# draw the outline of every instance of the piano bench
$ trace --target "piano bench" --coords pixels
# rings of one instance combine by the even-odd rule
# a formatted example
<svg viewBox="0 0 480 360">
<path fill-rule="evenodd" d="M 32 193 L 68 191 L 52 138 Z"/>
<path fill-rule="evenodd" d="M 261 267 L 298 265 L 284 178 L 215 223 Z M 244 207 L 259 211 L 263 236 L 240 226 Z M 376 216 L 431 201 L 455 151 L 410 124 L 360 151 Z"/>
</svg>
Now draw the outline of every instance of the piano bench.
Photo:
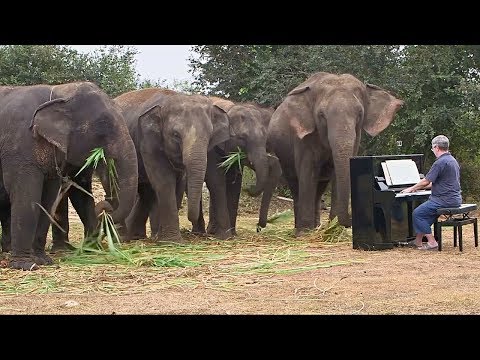
<svg viewBox="0 0 480 360">
<path fill-rule="evenodd" d="M 453 226 L 454 242 L 454 247 L 457 247 L 457 232 L 458 234 L 459 251 L 463 251 L 462 234 L 462 225 L 473 224 L 474 228 L 474 239 L 475 247 L 478 247 L 478 241 L 477 218 L 469 215 L 469 212 L 477 210 L 477 204 L 463 204 L 459 207 L 453 208 L 441 208 L 437 209 L 437 216 L 445 216 L 444 220 L 437 219 L 434 224 L 434 235 L 438 243 L 438 250 L 441 251 L 442 247 L 442 236 L 441 231 L 443 226 Z"/>
</svg>

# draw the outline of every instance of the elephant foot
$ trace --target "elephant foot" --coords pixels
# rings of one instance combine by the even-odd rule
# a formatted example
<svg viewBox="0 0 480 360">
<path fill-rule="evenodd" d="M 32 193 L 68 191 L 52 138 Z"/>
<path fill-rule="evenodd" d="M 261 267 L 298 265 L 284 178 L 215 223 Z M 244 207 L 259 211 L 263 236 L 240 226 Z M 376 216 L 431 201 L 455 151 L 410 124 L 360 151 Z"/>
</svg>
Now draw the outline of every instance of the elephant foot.
<svg viewBox="0 0 480 360">
<path fill-rule="evenodd" d="M 340 218 L 339 216 L 338 220 L 339 224 L 345 227 L 351 227 L 352 225 L 352 220 L 349 218 Z M 329 219 L 331 220 L 335 217 L 330 216 Z"/>
<path fill-rule="evenodd" d="M 147 237 L 146 233 L 142 234 L 134 234 L 127 236 L 129 237 L 125 236 L 126 237 L 120 239 L 123 241 L 130 241 L 137 240 L 146 239 Z"/>
<path fill-rule="evenodd" d="M 161 243 L 172 243 L 181 244 L 185 244 L 188 242 L 183 238 L 182 238 L 180 234 L 176 235 L 165 235 L 157 234 L 154 239 L 154 241 Z"/>
<path fill-rule="evenodd" d="M 72 251 L 76 250 L 76 248 L 68 242 L 56 242 L 54 243 L 53 243 L 51 248 L 49 251 L 50 253 L 54 253 L 66 251 Z"/>
<path fill-rule="evenodd" d="M 231 229 L 228 229 L 228 230 L 221 231 L 223 230 L 218 230 L 214 233 L 213 234 L 209 234 L 218 239 L 225 240 L 232 238 L 236 235 L 236 231 Z"/>
<path fill-rule="evenodd" d="M 20 257 L 14 256 L 10 259 L 9 263 L 9 267 L 13 269 L 18 269 L 26 271 L 31 271 L 40 269 L 39 268 L 39 266 L 35 263 L 31 257 Z"/>
<path fill-rule="evenodd" d="M 11 246 L 9 245 L 2 245 L 2 252 L 10 252 L 11 250 Z"/>
<path fill-rule="evenodd" d="M 261 232 L 264 227 L 265 229 L 265 226 L 263 226 L 259 223 L 257 223 L 256 230 L 257 233 Z"/>
<path fill-rule="evenodd" d="M 38 251 L 40 252 L 35 252 L 33 255 L 33 259 L 36 264 L 41 265 L 53 265 L 53 260 L 43 251 Z"/>
<path fill-rule="evenodd" d="M 313 229 L 303 228 L 296 228 L 295 231 L 295 237 L 301 237 L 309 234 L 312 230 Z"/>
<path fill-rule="evenodd" d="M 196 225 L 192 226 L 192 233 L 197 235 L 201 235 L 206 234 L 206 231 L 204 225 L 203 227 L 201 226 Z"/>
</svg>

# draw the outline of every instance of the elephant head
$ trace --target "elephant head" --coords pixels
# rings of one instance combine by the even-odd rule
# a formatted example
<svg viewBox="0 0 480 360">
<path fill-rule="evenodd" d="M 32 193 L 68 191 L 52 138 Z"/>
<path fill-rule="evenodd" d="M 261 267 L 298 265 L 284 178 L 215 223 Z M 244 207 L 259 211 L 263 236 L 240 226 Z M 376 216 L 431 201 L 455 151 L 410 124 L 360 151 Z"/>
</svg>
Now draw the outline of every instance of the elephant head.
<svg viewBox="0 0 480 360">
<path fill-rule="evenodd" d="M 119 205 L 112 214 L 112 218 L 116 222 L 123 220 L 129 213 L 134 203 L 137 189 L 138 173 L 137 159 L 134 145 L 123 117 L 118 107 L 102 90 L 92 83 L 86 82 L 55 85 L 51 90 L 50 100 L 40 105 L 34 113 L 31 126 L 35 137 L 41 137 L 61 151 L 66 162 L 78 167 L 82 167 L 93 148 L 103 147 L 105 156 L 109 159 L 113 159 L 118 176 L 118 197 Z"/>
<path fill-rule="evenodd" d="M 151 106 L 140 114 L 138 122 L 138 129 L 140 149 L 142 154 L 163 152 L 174 169 L 185 169 L 187 178 L 188 208 L 188 219 L 193 223 L 198 222 L 201 197 L 207 164 L 207 151 L 216 145 L 229 139 L 228 117 L 223 109 L 215 105 L 206 97 L 199 95 L 189 95 L 167 90 L 155 89 L 148 103 Z"/>
<path fill-rule="evenodd" d="M 230 139 L 225 145 L 225 152 L 227 153 L 236 151 L 239 147 L 247 156 L 245 164 L 254 170 L 256 175 L 256 184 L 250 191 L 250 195 L 257 196 L 262 192 L 265 185 L 269 180 L 269 156 L 266 150 L 266 139 L 268 124 L 272 115 L 274 110 L 271 108 L 265 108 L 253 103 L 234 103 L 228 100 L 212 97 L 212 102 L 226 111 L 228 116 L 230 128 Z"/>
<path fill-rule="evenodd" d="M 357 154 L 360 142 L 362 129 L 372 136 L 377 135 L 389 125 L 404 102 L 383 89 L 373 85 L 365 84 L 350 74 L 343 74 L 339 75 L 321 72 L 315 74 L 291 91 L 272 116 L 286 116 L 289 120 L 290 128 L 299 141 L 312 141 L 316 148 L 317 154 L 316 160 L 322 176 L 332 176 L 332 205 L 330 217 L 338 216 L 340 224 L 351 227 L 351 218 L 348 212 L 350 196 L 350 176 L 349 159 Z"/>
</svg>

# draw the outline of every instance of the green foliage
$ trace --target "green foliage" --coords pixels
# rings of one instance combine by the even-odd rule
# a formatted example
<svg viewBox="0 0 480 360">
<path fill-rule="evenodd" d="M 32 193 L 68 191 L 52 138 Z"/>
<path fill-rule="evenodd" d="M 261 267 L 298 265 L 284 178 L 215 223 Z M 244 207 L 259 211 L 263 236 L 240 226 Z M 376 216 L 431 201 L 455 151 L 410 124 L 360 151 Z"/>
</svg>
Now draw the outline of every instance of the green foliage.
<svg viewBox="0 0 480 360">
<path fill-rule="evenodd" d="M 340 72 L 347 72 L 362 77 L 365 73 L 365 80 L 371 82 L 385 79 L 389 70 L 394 67 L 398 61 L 396 55 L 400 46 L 333 46 L 319 45 L 309 46 L 287 45 L 205 45 L 192 47 L 198 56 L 190 59 L 193 74 L 196 80 L 196 84 L 209 94 L 224 96 L 234 101 L 254 101 L 272 106 L 278 105 L 289 91 L 307 78 L 311 74 L 319 71 Z"/>
<path fill-rule="evenodd" d="M 104 46 L 96 50 L 92 54 L 88 56 L 87 66 L 85 70 L 85 76 L 87 80 L 94 82 L 113 98 L 123 93 L 137 89 L 137 74 L 135 68 L 136 63 L 135 56 L 138 52 L 134 47 L 117 45 L 115 46 Z"/>
<path fill-rule="evenodd" d="M 100 218 L 100 224 L 97 230 L 97 234 L 91 238 L 84 239 L 79 249 L 80 253 L 87 251 L 99 251 L 103 250 L 101 242 L 105 237 L 107 240 L 108 248 L 111 253 L 118 253 L 121 257 L 123 254 L 115 247 L 115 243 L 120 243 L 120 238 L 113 221 L 113 218 L 104 209 L 99 216 Z M 107 167 L 110 186 L 112 192 L 111 196 L 113 197 L 114 191 L 118 196 L 118 176 L 113 159 L 106 159 L 103 148 L 96 148 L 91 151 L 91 155 L 86 160 L 81 169 L 77 172 L 76 177 L 84 168 L 91 166 L 96 169 L 99 161 L 103 161 Z"/>
<path fill-rule="evenodd" d="M 99 160 L 103 160 L 106 165 L 106 160 L 103 148 L 96 148 L 92 150 L 91 149 L 91 154 L 86 160 L 84 164 L 80 170 L 75 174 L 75 177 L 79 175 L 86 167 L 93 166 L 95 170 L 96 168 Z"/>
<path fill-rule="evenodd" d="M 104 46 L 90 54 L 82 54 L 66 45 L 5 45 L 0 47 L 0 85 L 10 85 L 57 84 L 76 81 L 90 81 L 95 83 L 108 94 L 113 97 L 136 88 L 137 74 L 135 70 L 135 60 L 136 50 L 128 46 Z"/>
<path fill-rule="evenodd" d="M 138 89 L 153 88 L 167 88 L 166 80 L 164 79 L 153 80 L 151 79 L 145 79 L 140 82 L 137 84 Z"/>
<path fill-rule="evenodd" d="M 168 89 L 188 94 L 194 94 L 201 93 L 202 89 L 198 86 L 191 83 L 185 80 L 182 81 L 174 79 L 170 84 L 164 79 L 153 80 L 149 79 L 145 79 L 138 83 L 138 89 L 151 88 L 159 88 Z"/>
<path fill-rule="evenodd" d="M 289 198 L 293 198 L 293 196 L 291 192 L 289 187 L 286 185 L 279 185 L 278 187 L 277 185 L 276 191 L 278 195 L 284 197 Z"/>
<path fill-rule="evenodd" d="M 228 155 L 224 157 L 225 159 L 222 163 L 218 164 L 218 167 L 223 167 L 226 174 L 232 166 L 237 166 L 240 171 L 241 174 L 242 172 L 242 160 L 247 158 L 247 156 L 240 148 L 236 148 L 239 150 L 232 152 Z"/>
</svg>

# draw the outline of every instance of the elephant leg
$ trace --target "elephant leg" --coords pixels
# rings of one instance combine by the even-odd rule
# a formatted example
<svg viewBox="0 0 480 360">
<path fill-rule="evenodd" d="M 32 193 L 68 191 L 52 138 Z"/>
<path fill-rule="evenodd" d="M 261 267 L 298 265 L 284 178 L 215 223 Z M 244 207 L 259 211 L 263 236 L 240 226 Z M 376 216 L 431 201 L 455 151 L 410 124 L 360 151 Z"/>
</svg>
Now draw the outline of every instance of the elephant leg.
<svg viewBox="0 0 480 360">
<path fill-rule="evenodd" d="M 54 264 L 52 260 L 45 252 L 47 234 L 50 226 L 50 221 L 47 215 L 42 210 L 39 215 L 38 223 L 35 237 L 32 248 L 34 261 L 39 265 L 49 265 Z M 43 187 L 42 200 L 42 205 L 46 210 L 50 211 L 58 193 L 60 186 L 60 179 L 54 179 L 52 180 L 46 180 Z"/>
<path fill-rule="evenodd" d="M 228 211 L 230 219 L 230 225 L 232 230 L 232 235 L 237 235 L 236 230 L 236 223 L 238 211 L 239 201 L 241 191 L 242 181 L 242 174 L 239 170 L 235 169 L 235 170 L 230 169 L 226 175 L 227 199 L 227 203 Z"/>
<path fill-rule="evenodd" d="M 267 222 L 269 208 L 273 193 L 276 188 L 281 176 L 282 172 L 281 168 L 280 163 L 277 157 L 273 156 L 268 156 L 269 170 L 268 176 L 268 180 L 264 188 L 262 198 L 261 205 L 259 213 L 259 219 L 257 229 L 257 231 L 260 231 L 259 227 L 266 227 L 266 220 Z"/>
<path fill-rule="evenodd" d="M 126 219 L 127 235 L 125 240 L 134 240 L 147 238 L 146 229 L 146 224 L 150 213 L 151 216 L 150 220 L 151 222 L 152 230 L 151 237 L 154 238 L 158 231 L 158 213 L 154 207 L 156 203 L 156 196 L 151 184 L 143 183 L 138 185 L 138 197 L 130 214 Z M 156 226 L 156 230 L 152 227 Z"/>
<path fill-rule="evenodd" d="M 1 238 L 2 252 L 10 252 L 11 248 L 11 235 L 10 220 L 11 222 L 10 215 L 10 204 L 8 204 L 3 207 L 0 210 L 1 235 Z"/>
<path fill-rule="evenodd" d="M 185 173 L 183 174 L 177 178 L 176 189 L 177 207 L 179 211 L 181 209 L 183 200 L 184 194 L 186 190 L 186 177 Z"/>
<path fill-rule="evenodd" d="M 3 164 L 5 186 L 10 196 L 11 206 L 11 257 L 9 267 L 16 269 L 29 270 L 39 269 L 31 254 L 38 222 L 40 209 L 36 203 L 41 204 L 43 184 L 43 175 L 38 168 L 31 167 L 24 167 L 21 172 L 29 176 L 21 179 L 13 176 L 9 177 L 8 175 L 19 172 L 17 171 L 9 173 L 5 170 L 9 168 L 13 169 L 18 167 L 18 163 L 8 167 Z"/>
<path fill-rule="evenodd" d="M 208 156 L 206 176 L 206 181 L 210 194 L 210 201 L 209 226 L 208 224 L 207 232 L 212 234 L 219 239 L 226 239 L 232 237 L 229 210 L 228 212 L 227 194 L 226 179 L 223 168 L 219 168 L 217 164 L 221 162 L 220 156 L 214 151 L 209 151 Z"/>
<path fill-rule="evenodd" d="M 159 229 L 156 238 L 160 241 L 184 242 L 180 234 L 179 221 L 176 192 L 177 177 L 171 166 L 170 161 L 163 155 L 144 154 L 143 158 L 148 177 L 151 185 L 156 194 L 156 198 L 159 203 L 157 217 L 159 225 Z"/>
<path fill-rule="evenodd" d="M 321 225 L 321 221 L 320 217 L 323 204 L 323 195 L 328 185 L 328 180 L 326 181 L 319 181 L 317 187 L 316 201 L 315 218 L 315 227 L 317 227 Z"/>
<path fill-rule="evenodd" d="M 334 218 L 336 216 L 338 216 L 338 209 L 337 190 L 337 186 L 336 182 L 335 173 L 332 178 L 331 185 L 331 207 L 329 217 L 330 220 Z"/>
<path fill-rule="evenodd" d="M 305 151 L 302 158 L 296 159 L 298 177 L 298 214 L 296 218 L 297 222 L 296 231 L 296 236 L 301 236 L 304 232 L 315 228 L 315 211 L 317 199 L 316 193 L 317 191 L 317 181 L 314 169 L 312 156 Z"/>
<path fill-rule="evenodd" d="M 90 236 L 95 230 L 97 226 L 97 219 L 95 215 L 95 203 L 93 198 L 87 194 L 77 188 L 73 188 L 69 194 L 69 198 L 79 217 L 84 226 L 84 237 Z M 79 185 L 92 194 L 92 182 L 90 181 L 85 183 L 80 183 Z"/>
<path fill-rule="evenodd" d="M 68 195 L 66 194 L 60 202 L 56 210 L 55 219 L 58 223 L 67 233 L 62 232 L 57 226 L 52 226 L 52 243 L 51 252 L 55 252 L 59 250 L 67 248 L 67 245 L 69 241 L 68 237 L 69 231 L 68 205 Z"/>
<path fill-rule="evenodd" d="M 95 203 L 93 198 L 84 192 L 76 188 L 71 188 L 68 194 L 71 202 L 79 217 L 83 225 L 84 229 L 84 238 L 86 239 L 92 236 L 95 232 L 98 226 L 98 219 L 95 212 Z M 87 181 L 78 183 L 80 186 L 92 194 L 92 182 L 88 179 Z M 63 244 L 64 248 L 69 249 L 74 249 L 74 247 L 67 242 Z"/>
<path fill-rule="evenodd" d="M 298 180 L 296 177 L 284 175 L 285 179 L 288 185 L 294 204 L 294 228 L 296 229 L 298 225 L 298 222 L 297 217 L 299 213 L 299 209 L 298 208 L 299 204 L 298 187 L 299 189 Z"/>
</svg>

